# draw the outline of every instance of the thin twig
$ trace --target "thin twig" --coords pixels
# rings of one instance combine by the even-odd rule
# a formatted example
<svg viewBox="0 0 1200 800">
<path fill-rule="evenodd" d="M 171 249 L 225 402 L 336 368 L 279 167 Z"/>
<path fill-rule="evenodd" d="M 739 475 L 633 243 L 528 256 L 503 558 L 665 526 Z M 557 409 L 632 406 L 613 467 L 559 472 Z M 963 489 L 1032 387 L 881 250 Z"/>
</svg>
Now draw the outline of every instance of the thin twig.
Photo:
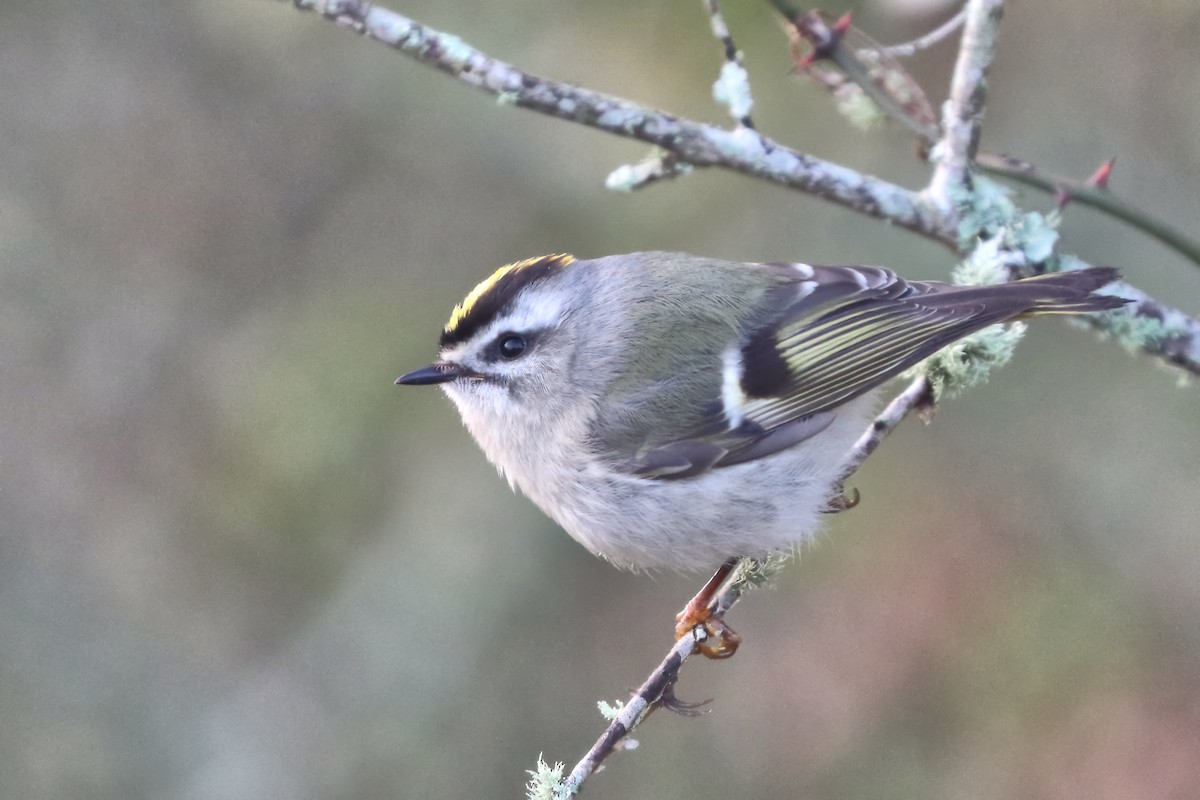
<svg viewBox="0 0 1200 800">
<path fill-rule="evenodd" d="M 710 26 L 714 36 L 722 46 L 725 61 L 718 80 L 714 82 L 712 90 L 714 100 L 725 106 L 739 128 L 755 129 L 750 113 L 753 103 L 749 77 L 742 62 L 742 54 L 736 45 L 721 12 L 718 0 L 703 0 L 709 16 Z M 656 149 L 655 153 L 639 162 L 620 166 L 613 170 L 605 180 L 606 188 L 617 191 L 630 192 L 644 188 L 658 182 L 687 174 L 692 171 L 692 164 L 682 162 L 675 154 Z"/>
<path fill-rule="evenodd" d="M 986 99 L 986 78 L 995 50 L 1000 20 L 1003 12 L 1003 0 L 968 0 L 961 44 L 952 79 L 949 97 L 944 107 L 941 138 L 931 154 L 935 167 L 927 194 L 942 211 L 953 218 L 956 214 L 953 197 L 960 188 L 969 186 L 969 170 L 976 154 Z"/>
<path fill-rule="evenodd" d="M 1173 226 L 1121 200 L 1103 188 L 1040 171 L 1030 163 L 1005 155 L 976 153 L 975 164 L 981 171 L 1007 178 L 1096 209 L 1125 223 L 1160 242 L 1200 266 L 1200 243 Z M 938 138 L 939 127 L 922 118 L 920 103 L 912 106 L 898 101 L 880 87 L 870 68 L 847 42 L 830 38 L 830 30 L 817 16 L 814 25 L 797 31 L 808 36 L 815 49 L 825 42 L 825 56 L 838 65 L 841 72 L 824 74 L 810 67 L 807 73 L 836 96 L 846 81 L 854 84 L 870 97 L 880 112 L 909 129 L 923 146 L 928 147 Z M 966 13 L 965 6 L 950 22 L 961 23 Z M 791 8 L 784 0 L 771 0 L 777 8 Z M 891 53 L 892 48 L 879 46 L 877 52 Z M 932 36 L 949 26 L 949 22 L 927 36 Z M 905 72 L 902 79 L 916 85 Z"/>
<path fill-rule="evenodd" d="M 930 32 L 909 42 L 891 45 L 883 47 L 882 51 L 891 56 L 899 58 L 910 57 L 944 40 L 962 25 L 966 17 L 966 8 L 964 7 L 951 18 Z"/>
</svg>

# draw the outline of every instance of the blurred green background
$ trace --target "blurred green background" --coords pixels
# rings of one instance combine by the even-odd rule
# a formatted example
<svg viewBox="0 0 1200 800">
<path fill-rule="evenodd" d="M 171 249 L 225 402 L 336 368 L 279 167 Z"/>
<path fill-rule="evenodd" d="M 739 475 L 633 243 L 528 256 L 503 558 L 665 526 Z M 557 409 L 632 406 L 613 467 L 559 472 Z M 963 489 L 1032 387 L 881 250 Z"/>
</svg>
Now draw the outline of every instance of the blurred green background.
<svg viewBox="0 0 1200 800">
<path fill-rule="evenodd" d="M 428 360 L 449 307 L 498 264 L 542 253 L 679 249 L 737 259 L 889 264 L 912 278 L 945 277 L 953 257 L 931 243 L 818 201 L 736 175 L 706 171 L 629 196 L 603 190 L 608 171 L 645 155 L 644 146 L 501 106 L 429 69 L 276 1 L 5 3 L 0 8 L 0 313 L 4 342 L 0 380 L 0 796 L 7 798 L 516 798 L 538 754 L 573 764 L 604 726 L 594 701 L 624 697 L 668 648 L 673 617 L 701 576 L 628 575 L 590 556 L 494 475 L 438 392 L 393 389 L 393 377 Z M 587 791 L 596 798 L 1192 798 L 1200 796 L 1200 551 L 1198 531 L 1200 396 L 1169 373 L 1075 327 L 1039 323 L 991 384 L 943 407 L 932 427 L 908 421 L 854 481 L 864 494 L 770 590 L 750 596 L 730 619 L 747 641 L 733 662 L 688 664 L 678 690 L 683 699 L 715 698 L 712 714 L 693 720 L 658 713 Z M 1194 0 L 1009 3 L 982 144 L 1079 177 L 1116 154 L 1115 192 L 1195 235 L 1200 166 L 1200 10 Z M 709 93 L 721 60 L 698 2 L 413 2 L 394 7 L 525 68 L 720 123 Z M 785 40 L 765 2 L 727 2 L 725 11 L 754 79 L 759 127 L 788 144 L 915 187 L 927 176 L 900 130 L 852 131 L 817 88 L 790 74 Z M 1072 206 L 1063 225 L 1066 251 L 1123 268 L 1133 283 L 1200 314 L 1200 270 L 1120 224 Z M 858 24 L 884 42 L 915 37 L 951 13 L 945 2 L 858 2 Z M 944 43 L 910 65 L 940 104 L 955 46 Z M 1047 210 L 1047 198 L 1025 193 L 1027 207 Z"/>
</svg>

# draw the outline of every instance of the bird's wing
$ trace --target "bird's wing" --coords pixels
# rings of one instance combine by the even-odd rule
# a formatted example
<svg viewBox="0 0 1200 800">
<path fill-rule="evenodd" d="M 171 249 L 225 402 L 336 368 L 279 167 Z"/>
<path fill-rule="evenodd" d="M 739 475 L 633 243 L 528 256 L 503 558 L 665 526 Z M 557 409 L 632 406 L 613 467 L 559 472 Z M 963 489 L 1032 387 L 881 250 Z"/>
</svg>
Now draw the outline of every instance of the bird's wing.
<svg viewBox="0 0 1200 800">
<path fill-rule="evenodd" d="M 660 479 L 688 478 L 707 470 L 758 459 L 794 445 L 820 432 L 833 421 L 837 407 L 867 392 L 963 336 L 1032 309 L 1047 287 L 1021 289 L 1020 283 L 975 287 L 959 287 L 937 282 L 910 282 L 881 267 L 812 267 L 805 265 L 770 265 L 777 268 L 792 267 L 804 278 L 777 290 L 777 311 L 766 323 L 747 333 L 725 353 L 721 395 L 705 422 L 685 437 L 642 447 L 624 466 L 635 475 Z"/>
</svg>

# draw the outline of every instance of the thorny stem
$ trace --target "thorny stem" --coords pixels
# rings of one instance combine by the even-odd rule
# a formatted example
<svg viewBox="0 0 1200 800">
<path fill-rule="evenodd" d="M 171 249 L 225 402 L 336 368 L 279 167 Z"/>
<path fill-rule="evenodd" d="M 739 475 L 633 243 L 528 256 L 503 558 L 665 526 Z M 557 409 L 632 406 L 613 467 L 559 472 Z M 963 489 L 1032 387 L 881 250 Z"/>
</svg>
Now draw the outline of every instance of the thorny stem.
<svg viewBox="0 0 1200 800">
<path fill-rule="evenodd" d="M 936 125 L 928 124 L 905 110 L 895 97 L 874 79 L 869 68 L 850 47 L 844 46 L 841 32 L 836 31 L 827 24 L 818 11 L 801 13 L 787 0 L 771 0 L 772 4 L 812 47 L 814 55 L 829 59 L 879 107 L 882 112 L 909 128 L 911 133 L 924 143 L 931 144 L 936 140 L 938 133 Z"/>
<path fill-rule="evenodd" d="M 1146 234 L 1200 265 L 1200 242 L 1189 238 L 1181 231 L 1122 201 L 1107 189 L 1087 185 L 1082 182 L 1039 172 L 1033 165 L 1002 155 L 979 153 L 976 160 L 980 170 L 1010 179 L 1053 194 L 1062 194 L 1072 202 L 1096 208 Z"/>
</svg>

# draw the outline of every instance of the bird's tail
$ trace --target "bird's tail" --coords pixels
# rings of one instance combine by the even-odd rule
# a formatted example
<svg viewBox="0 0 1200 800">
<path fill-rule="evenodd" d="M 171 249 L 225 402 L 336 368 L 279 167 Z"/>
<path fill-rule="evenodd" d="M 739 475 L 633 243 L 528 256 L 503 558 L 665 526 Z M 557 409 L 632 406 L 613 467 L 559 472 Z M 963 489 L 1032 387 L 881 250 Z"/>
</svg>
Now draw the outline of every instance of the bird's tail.
<svg viewBox="0 0 1200 800">
<path fill-rule="evenodd" d="M 1130 301 L 1113 295 L 1095 294 L 1096 290 L 1121 278 L 1119 271 L 1111 267 L 1091 267 L 1085 269 L 1043 274 L 1015 281 L 1011 286 L 1025 288 L 1033 293 L 1032 302 L 1029 308 L 1018 317 L 1089 313 L 1120 308 Z"/>
</svg>

